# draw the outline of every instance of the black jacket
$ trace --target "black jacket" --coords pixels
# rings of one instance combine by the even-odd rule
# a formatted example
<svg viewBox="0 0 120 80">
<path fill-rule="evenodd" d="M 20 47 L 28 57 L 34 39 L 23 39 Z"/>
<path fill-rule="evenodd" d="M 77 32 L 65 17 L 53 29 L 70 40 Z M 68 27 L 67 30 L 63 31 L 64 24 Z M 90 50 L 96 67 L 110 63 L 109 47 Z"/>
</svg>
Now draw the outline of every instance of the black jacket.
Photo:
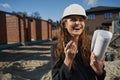
<svg viewBox="0 0 120 80">
<path fill-rule="evenodd" d="M 105 74 L 105 70 L 101 76 L 97 76 L 94 71 L 93 71 L 91 67 L 87 67 L 84 63 L 81 56 L 77 55 L 81 53 L 77 53 L 75 59 L 76 63 L 72 65 L 74 65 L 74 67 L 72 66 L 70 71 L 64 63 L 64 59 L 60 59 L 59 61 L 56 62 L 56 61 L 54 61 L 55 59 L 52 60 L 55 62 L 57 63 L 54 64 L 53 62 L 52 75 L 52 80 L 104 80 Z M 80 52 L 79 50 L 78 52 Z"/>
</svg>

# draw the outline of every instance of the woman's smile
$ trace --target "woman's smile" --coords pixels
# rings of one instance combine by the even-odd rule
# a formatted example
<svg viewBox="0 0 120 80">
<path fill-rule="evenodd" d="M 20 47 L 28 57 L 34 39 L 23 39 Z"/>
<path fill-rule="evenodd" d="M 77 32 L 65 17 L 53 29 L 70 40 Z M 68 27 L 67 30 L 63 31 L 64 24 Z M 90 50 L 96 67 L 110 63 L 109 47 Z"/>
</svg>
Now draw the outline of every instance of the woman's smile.
<svg viewBox="0 0 120 80">
<path fill-rule="evenodd" d="M 73 30 L 79 30 L 83 28 L 79 26 L 75 26 L 74 28 L 73 26 Z"/>
</svg>

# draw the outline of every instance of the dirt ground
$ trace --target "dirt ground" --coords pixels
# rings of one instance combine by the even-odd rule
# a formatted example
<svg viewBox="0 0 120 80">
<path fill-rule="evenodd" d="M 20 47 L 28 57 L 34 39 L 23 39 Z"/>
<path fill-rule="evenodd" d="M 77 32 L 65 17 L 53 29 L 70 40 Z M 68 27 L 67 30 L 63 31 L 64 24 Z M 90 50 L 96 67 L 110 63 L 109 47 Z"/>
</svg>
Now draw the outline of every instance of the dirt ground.
<svg viewBox="0 0 120 80">
<path fill-rule="evenodd" d="M 32 45 L 24 46 L 15 47 L 10 49 L 1 50 L 0 53 L 0 80 L 52 80 L 51 77 L 51 69 L 52 63 L 51 65 L 52 60 L 51 55 L 51 46 L 57 41 L 50 41 L 48 42 L 40 43 Z M 107 51 L 107 53 L 112 54 L 110 53 L 114 54 L 114 59 L 111 59 L 109 55 L 108 57 L 109 61 L 106 61 L 105 64 L 106 75 L 105 80 L 120 80 L 120 48 L 111 48 L 109 47 Z"/>
<path fill-rule="evenodd" d="M 9 49 L 1 50 L 0 53 L 0 80 L 51 80 L 51 55 L 50 51 L 51 45 L 55 42 L 53 41 L 49 41 L 51 42 L 46 42 L 33 45 L 25 46 L 21 46 Z"/>
</svg>

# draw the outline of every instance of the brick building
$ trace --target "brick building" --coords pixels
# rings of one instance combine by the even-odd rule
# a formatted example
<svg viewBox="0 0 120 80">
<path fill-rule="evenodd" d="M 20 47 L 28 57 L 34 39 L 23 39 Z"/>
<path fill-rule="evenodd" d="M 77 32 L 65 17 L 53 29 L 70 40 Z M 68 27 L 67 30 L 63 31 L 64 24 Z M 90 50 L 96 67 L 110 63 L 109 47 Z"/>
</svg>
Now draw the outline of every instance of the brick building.
<svg viewBox="0 0 120 80">
<path fill-rule="evenodd" d="M 112 31 L 111 30 L 112 22 L 116 17 L 120 16 L 120 7 L 111 7 L 101 6 L 97 6 L 99 7 L 94 7 L 87 10 L 86 11 L 86 12 L 88 16 L 88 20 L 86 22 L 86 28 L 89 33 L 89 34 L 93 34 L 94 30 L 99 29 L 104 29 Z"/>
<path fill-rule="evenodd" d="M 0 12 L 0 19 L 1 17 L 0 22 L 0 44 L 4 44 L 17 43 L 22 43 L 34 41 L 41 40 L 47 40 L 52 38 L 52 22 L 46 20 L 38 19 L 27 17 L 21 14 L 22 15 L 19 15 L 7 12 L 1 11 Z"/>
</svg>

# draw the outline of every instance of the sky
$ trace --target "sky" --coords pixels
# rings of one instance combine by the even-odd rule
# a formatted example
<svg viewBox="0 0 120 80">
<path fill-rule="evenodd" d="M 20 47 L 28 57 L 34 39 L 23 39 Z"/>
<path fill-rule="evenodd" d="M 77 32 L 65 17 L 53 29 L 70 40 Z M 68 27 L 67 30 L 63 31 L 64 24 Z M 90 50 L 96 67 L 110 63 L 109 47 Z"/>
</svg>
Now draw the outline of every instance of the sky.
<svg viewBox="0 0 120 80">
<path fill-rule="evenodd" d="M 15 11 L 13 12 L 27 12 L 28 15 L 30 15 L 35 12 L 39 12 L 42 19 L 46 20 L 51 19 L 54 21 L 59 21 L 61 19 L 64 9 L 69 5 L 75 3 L 82 5 L 85 9 L 86 10 L 92 8 L 90 7 L 103 6 L 107 6 L 120 7 L 120 0 L 0 0 L 0 10 L 2 11 L 11 12 Z"/>
</svg>

